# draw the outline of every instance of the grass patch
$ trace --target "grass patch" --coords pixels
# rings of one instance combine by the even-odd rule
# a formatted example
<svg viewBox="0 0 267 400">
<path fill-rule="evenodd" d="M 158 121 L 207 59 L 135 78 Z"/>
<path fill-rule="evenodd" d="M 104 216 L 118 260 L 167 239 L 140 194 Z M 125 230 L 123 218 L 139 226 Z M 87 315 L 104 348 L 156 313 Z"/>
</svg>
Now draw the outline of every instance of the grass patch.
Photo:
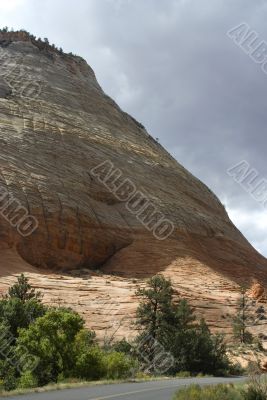
<svg viewBox="0 0 267 400">
<path fill-rule="evenodd" d="M 203 374 L 204 373 L 193 374 L 188 371 L 178 371 L 180 372 L 176 373 L 175 377 L 178 378 L 190 378 L 194 377 L 201 378 L 213 377 L 213 375 Z"/>
<path fill-rule="evenodd" d="M 174 397 L 173 400 L 243 400 L 244 398 L 242 395 L 240 390 L 232 385 L 227 385 L 219 384 L 221 385 L 201 387 L 198 385 L 192 385 L 186 388 L 179 390 Z"/>
</svg>

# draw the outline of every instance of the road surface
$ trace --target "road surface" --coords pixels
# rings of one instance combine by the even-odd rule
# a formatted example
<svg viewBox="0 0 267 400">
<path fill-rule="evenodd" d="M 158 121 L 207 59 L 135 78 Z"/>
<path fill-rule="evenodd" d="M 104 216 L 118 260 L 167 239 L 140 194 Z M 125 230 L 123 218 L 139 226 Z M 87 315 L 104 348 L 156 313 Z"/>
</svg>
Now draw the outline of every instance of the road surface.
<svg viewBox="0 0 267 400">
<path fill-rule="evenodd" d="M 67 389 L 42 393 L 36 393 L 11 397 L 0 397 L 1 400 L 54 400 L 171 400 L 174 393 L 180 388 L 186 385 L 195 384 L 205 385 L 207 384 L 230 383 L 236 383 L 245 381 L 245 378 L 214 378 L 190 378 L 153 381 L 138 383 L 127 383 L 119 384 L 101 385 L 71 389 Z"/>
</svg>

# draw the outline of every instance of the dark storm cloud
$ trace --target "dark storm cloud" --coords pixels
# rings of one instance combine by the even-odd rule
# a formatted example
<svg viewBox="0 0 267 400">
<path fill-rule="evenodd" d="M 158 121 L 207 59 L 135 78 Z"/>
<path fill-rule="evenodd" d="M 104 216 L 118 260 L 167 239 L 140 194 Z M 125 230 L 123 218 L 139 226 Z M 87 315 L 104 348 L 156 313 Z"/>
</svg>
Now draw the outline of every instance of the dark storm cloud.
<svg viewBox="0 0 267 400">
<path fill-rule="evenodd" d="M 267 255 L 267 222 L 266 211 L 246 192 L 227 175 L 227 169 L 244 158 L 258 171 L 261 177 L 267 179 L 267 165 L 265 161 L 267 116 L 267 74 L 227 36 L 226 32 L 244 21 L 256 31 L 261 39 L 267 41 L 267 5 L 265 1 L 255 0 L 99 0 L 67 2 L 62 0 L 54 1 L 17 1 L 17 6 L 10 13 L 2 14 L 1 23 L 25 28 L 42 37 L 48 37 L 59 46 L 83 56 L 94 69 L 101 85 L 119 104 L 124 109 L 142 122 L 154 137 L 158 137 L 160 141 L 181 163 L 210 187 L 226 205 L 234 221 L 246 236 L 263 252 Z"/>
</svg>

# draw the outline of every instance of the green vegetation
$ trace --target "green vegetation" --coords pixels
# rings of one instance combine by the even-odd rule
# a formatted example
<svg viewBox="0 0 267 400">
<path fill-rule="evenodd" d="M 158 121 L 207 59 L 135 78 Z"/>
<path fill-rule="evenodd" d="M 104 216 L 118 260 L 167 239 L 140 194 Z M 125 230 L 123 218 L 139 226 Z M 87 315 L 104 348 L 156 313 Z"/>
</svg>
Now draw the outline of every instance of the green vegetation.
<svg viewBox="0 0 267 400">
<path fill-rule="evenodd" d="M 41 295 L 38 291 L 37 294 L 30 286 L 27 279 L 23 274 L 18 279 L 17 283 L 9 289 L 8 294 L 0 300 L 0 325 L 16 338 L 17 338 L 19 328 L 28 328 L 31 323 L 45 314 L 46 309 L 41 302 Z"/>
<path fill-rule="evenodd" d="M 233 320 L 233 331 L 234 337 L 236 341 L 242 344 L 251 344 L 253 340 L 253 335 L 249 332 L 248 327 L 251 323 L 253 319 L 253 316 L 249 309 L 250 304 L 251 300 L 247 297 L 247 290 L 245 287 L 241 287 L 240 292 L 240 297 L 238 300 L 237 314 Z"/>
<path fill-rule="evenodd" d="M 152 375 L 186 376 L 204 374 L 227 374 L 231 367 L 225 353 L 225 347 L 222 337 L 211 334 L 204 320 L 197 321 L 193 311 L 185 299 L 180 299 L 175 302 L 173 298 L 173 289 L 170 281 L 159 275 L 150 279 L 146 288 L 139 289 L 137 295 L 141 298 L 136 317 L 136 324 L 140 331 L 135 341 L 130 344 L 126 339 L 113 343 L 113 337 L 101 346 L 97 341 L 95 333 L 85 328 L 85 323 L 82 317 L 70 308 L 58 307 L 48 307 L 43 304 L 41 293 L 34 291 L 25 275 L 21 275 L 5 296 L 0 300 L 0 325 L 1 331 L 0 354 L 0 390 L 10 391 L 16 389 L 32 388 L 74 380 L 96 381 L 101 379 L 116 380 L 138 377 L 147 379 Z"/>
<path fill-rule="evenodd" d="M 136 341 L 143 359 L 145 354 L 150 364 L 150 371 L 154 373 L 160 372 L 157 352 L 155 352 L 155 347 L 159 347 L 159 343 L 164 349 L 166 358 L 168 353 L 172 361 L 164 372 L 175 375 L 181 371 L 188 371 L 189 373 L 197 375 L 198 373 L 223 375 L 228 373 L 231 367 L 226 355 L 226 349 L 222 336 L 216 335 L 212 335 L 203 318 L 198 322 L 192 308 L 185 299 L 181 299 L 175 304 L 173 297 L 173 290 L 170 281 L 166 280 L 163 276 L 157 275 L 149 280 L 147 289 L 140 289 L 137 293 L 142 300 L 137 310 L 137 325 L 142 331 L 137 337 Z"/>
<path fill-rule="evenodd" d="M 52 56 L 53 52 L 55 52 L 64 57 L 72 57 L 81 58 L 74 54 L 70 52 L 71 53 L 64 53 L 64 52 L 61 47 L 59 48 L 56 47 L 55 44 L 50 44 L 48 38 L 41 39 L 40 37 L 38 38 L 34 35 L 30 34 L 29 32 L 24 29 L 21 29 L 16 31 L 15 32 L 13 28 L 10 28 L 10 29 L 6 26 L 1 29 L 0 27 L 0 33 L 14 34 L 14 36 L 20 34 L 22 34 L 28 38 L 35 46 L 39 48 L 39 50 L 44 52 L 49 55 Z"/>
<path fill-rule="evenodd" d="M 201 387 L 198 385 L 191 385 L 181 390 L 177 391 L 176 395 L 174 396 L 173 400 L 267 400 L 267 378 L 265 374 L 262 374 L 258 366 L 255 365 L 249 369 L 249 375 L 250 377 L 248 383 L 233 386 L 232 384 L 226 385 L 207 386 Z"/>
<path fill-rule="evenodd" d="M 79 355 L 75 351 L 75 340 L 76 336 L 83 327 L 84 322 L 80 316 L 72 311 L 67 309 L 53 309 L 47 311 L 45 315 L 39 318 L 30 325 L 28 329 L 21 329 L 18 337 L 16 349 L 19 354 L 26 349 L 28 353 L 35 357 L 38 361 L 37 367 L 35 368 L 33 373 L 39 385 L 43 385 L 53 381 L 57 381 L 58 377 L 63 373 L 65 377 L 69 377 L 72 373 L 73 365 L 73 360 Z"/>
<path fill-rule="evenodd" d="M 248 372 L 250 377 L 248 386 L 245 391 L 243 391 L 244 400 L 266 400 L 267 398 L 267 378 L 266 374 L 262 374 L 262 372 L 257 364 L 254 363 L 249 366 Z"/>
<path fill-rule="evenodd" d="M 41 294 L 33 289 L 25 276 L 21 274 L 16 284 L 9 289 L 8 294 L 0 300 L 0 321 L 1 333 L 0 356 L 0 381 L 2 389 L 9 391 L 18 388 L 32 388 L 72 378 L 91 380 L 97 380 L 103 378 L 112 379 L 131 377 L 132 368 L 136 367 L 136 361 L 124 353 L 111 348 L 107 351 L 102 350 L 96 342 L 95 333 L 84 328 L 84 321 L 79 314 L 68 308 L 45 307 L 41 302 Z"/>
<path fill-rule="evenodd" d="M 226 385 L 206 386 L 202 387 L 198 385 L 191 385 L 185 388 L 178 391 L 173 398 L 173 400 L 267 400 L 267 395 L 266 388 L 264 389 L 264 385 L 262 382 L 259 387 L 251 382 L 243 387 L 242 386 Z"/>
<path fill-rule="evenodd" d="M 239 390 L 229 385 L 220 385 L 204 387 L 201 387 L 197 385 L 193 385 L 186 388 L 179 390 L 175 396 L 173 400 L 242 400 L 244 399 L 241 394 Z"/>
</svg>

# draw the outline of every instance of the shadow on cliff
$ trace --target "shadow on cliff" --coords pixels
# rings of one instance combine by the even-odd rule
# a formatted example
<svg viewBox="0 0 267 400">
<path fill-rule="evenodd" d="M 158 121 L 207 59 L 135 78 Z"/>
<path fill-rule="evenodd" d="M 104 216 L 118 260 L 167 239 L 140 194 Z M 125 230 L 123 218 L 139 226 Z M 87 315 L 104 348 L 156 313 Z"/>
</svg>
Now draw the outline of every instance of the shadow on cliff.
<svg viewBox="0 0 267 400">
<path fill-rule="evenodd" d="M 163 242 L 155 239 L 150 236 L 135 241 L 129 246 L 116 253 L 102 268 L 103 272 L 110 273 L 129 278 L 148 278 L 167 269 L 175 271 L 189 265 L 193 269 L 201 266 L 209 272 L 209 268 L 221 275 L 232 280 L 239 285 L 248 284 L 256 280 L 267 287 L 267 259 L 258 253 L 251 245 L 243 246 L 236 242 L 229 240 L 192 235 L 189 236 L 185 235 L 175 239 L 169 239 Z"/>
<path fill-rule="evenodd" d="M 209 273 L 209 269 L 235 282 L 239 285 L 244 284 L 250 284 L 254 280 L 258 281 L 267 288 L 267 260 L 262 256 L 251 246 L 242 246 L 236 242 L 219 238 L 212 238 L 195 235 L 184 235 L 163 241 L 156 240 L 152 235 L 146 235 L 141 237 L 128 246 L 120 250 L 114 255 L 103 265 L 99 269 L 105 274 L 110 274 L 127 278 L 143 279 L 168 270 L 173 274 L 177 271 L 192 269 L 192 273 Z M 42 274 L 47 275 L 51 273 L 69 276 L 69 273 L 55 269 L 51 270 L 38 268 L 32 266 L 21 258 L 15 249 L 0 249 L 0 277 L 8 276 L 25 272 Z M 84 271 L 86 266 L 82 266 Z"/>
</svg>

